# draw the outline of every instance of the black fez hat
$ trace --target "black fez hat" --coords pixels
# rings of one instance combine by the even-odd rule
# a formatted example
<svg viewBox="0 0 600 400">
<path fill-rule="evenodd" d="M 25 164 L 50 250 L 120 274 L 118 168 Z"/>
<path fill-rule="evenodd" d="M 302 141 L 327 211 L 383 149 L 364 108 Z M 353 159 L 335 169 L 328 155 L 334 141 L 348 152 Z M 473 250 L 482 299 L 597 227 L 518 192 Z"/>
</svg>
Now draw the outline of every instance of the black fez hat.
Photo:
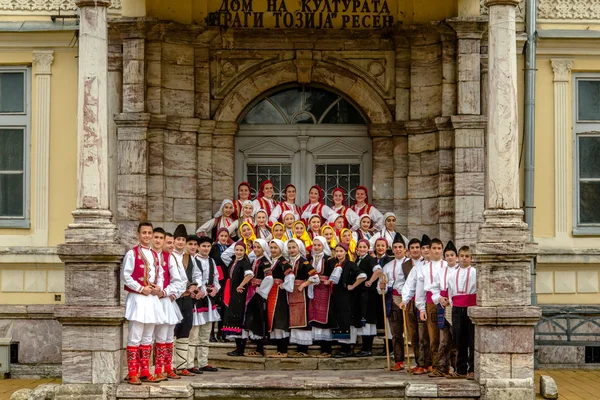
<svg viewBox="0 0 600 400">
<path fill-rule="evenodd" d="M 187 238 L 188 235 L 187 232 L 186 228 L 184 224 L 179 224 L 176 228 L 173 235 L 175 239 L 179 237 L 182 237 Z"/>
<path fill-rule="evenodd" d="M 200 238 L 199 240 L 198 236 L 194 235 L 188 235 L 186 239 L 186 242 L 194 241 L 198 243 L 199 243 Z"/>
<path fill-rule="evenodd" d="M 452 251 L 456 254 L 458 254 L 458 252 L 452 240 L 449 240 L 444 250 L 444 254 L 448 251 Z"/>
<path fill-rule="evenodd" d="M 396 233 L 393 242 L 393 244 L 398 243 L 402 243 L 406 248 L 406 244 L 401 234 L 397 232 Z"/>
<path fill-rule="evenodd" d="M 197 238 L 198 240 L 198 244 L 206 243 L 207 242 L 212 244 L 212 240 L 207 236 L 205 235 L 201 235 Z"/>
<path fill-rule="evenodd" d="M 420 247 L 427 246 L 431 246 L 431 240 L 428 235 L 424 234 L 422 237 L 420 245 L 422 246 Z"/>
</svg>

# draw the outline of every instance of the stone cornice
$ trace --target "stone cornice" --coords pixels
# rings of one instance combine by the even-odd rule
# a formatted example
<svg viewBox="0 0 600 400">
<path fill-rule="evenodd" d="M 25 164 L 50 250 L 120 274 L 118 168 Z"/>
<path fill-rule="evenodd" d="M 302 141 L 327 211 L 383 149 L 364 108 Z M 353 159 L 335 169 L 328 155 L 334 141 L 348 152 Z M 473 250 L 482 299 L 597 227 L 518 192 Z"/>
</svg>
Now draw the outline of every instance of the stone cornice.
<svg viewBox="0 0 600 400">
<path fill-rule="evenodd" d="M 468 312 L 469 316 L 473 321 L 475 325 L 508 325 L 519 326 L 536 325 L 542 314 L 541 308 L 532 306 L 512 307 L 485 307 L 477 306 L 475 307 L 469 307 Z"/>
<path fill-rule="evenodd" d="M 485 129 L 487 125 L 487 117 L 484 115 L 455 115 L 451 117 L 451 122 L 454 129 Z"/>
<path fill-rule="evenodd" d="M 461 18 L 451 18 L 446 21 L 454 30 L 456 32 L 457 38 L 462 39 L 474 39 L 481 40 L 484 32 L 487 31 L 488 23 L 488 18 L 484 16 L 479 17 Z"/>
<path fill-rule="evenodd" d="M 125 307 L 123 306 L 104 306 L 100 307 L 94 306 L 74 306 L 67 305 L 63 306 L 57 306 L 54 314 L 55 318 L 63 325 L 110 325 L 119 326 L 123 323 Z"/>
</svg>

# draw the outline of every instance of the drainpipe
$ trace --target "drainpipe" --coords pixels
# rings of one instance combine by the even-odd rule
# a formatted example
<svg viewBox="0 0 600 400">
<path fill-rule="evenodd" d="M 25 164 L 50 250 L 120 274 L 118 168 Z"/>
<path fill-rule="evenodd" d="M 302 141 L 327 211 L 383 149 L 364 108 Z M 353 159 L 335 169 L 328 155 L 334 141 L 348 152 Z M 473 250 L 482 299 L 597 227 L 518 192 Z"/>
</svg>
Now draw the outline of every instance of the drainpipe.
<svg viewBox="0 0 600 400">
<path fill-rule="evenodd" d="M 524 91 L 524 144 L 525 158 L 524 175 L 525 193 L 524 195 L 525 221 L 529 226 L 531 234 L 531 241 L 533 241 L 534 190 L 534 168 L 535 146 L 535 90 L 536 68 L 536 12 L 537 14 L 536 0 L 526 0 L 526 8 L 525 23 L 527 39 L 525 46 Z M 531 276 L 531 301 L 532 305 L 537 305 L 537 297 L 535 291 L 535 260 L 531 262 L 530 270 Z"/>
</svg>

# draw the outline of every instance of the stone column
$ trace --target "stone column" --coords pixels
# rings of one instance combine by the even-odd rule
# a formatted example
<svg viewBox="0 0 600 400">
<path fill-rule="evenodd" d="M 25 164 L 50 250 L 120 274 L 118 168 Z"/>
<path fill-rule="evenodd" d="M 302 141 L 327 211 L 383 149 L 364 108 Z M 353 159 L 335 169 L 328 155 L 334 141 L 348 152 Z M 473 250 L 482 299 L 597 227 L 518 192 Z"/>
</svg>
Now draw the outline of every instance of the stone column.
<svg viewBox="0 0 600 400">
<path fill-rule="evenodd" d="M 478 271 L 478 292 L 477 306 L 469 308 L 469 315 L 476 326 L 475 353 L 476 379 L 484 386 L 482 395 L 486 398 L 499 398 L 530 399 L 534 397 L 534 326 L 541 314 L 540 308 L 530 306 L 530 263 L 536 250 L 535 244 L 530 243 L 530 232 L 523 219 L 523 210 L 519 208 L 519 193 L 517 85 L 515 26 L 515 10 L 518 0 L 487 0 L 486 4 L 489 8 L 489 106 L 487 126 L 486 199 L 483 223 L 480 227 L 474 256 Z"/>
<path fill-rule="evenodd" d="M 393 138 L 393 163 L 394 209 L 397 219 L 396 225 L 398 230 L 406 236 L 408 233 L 408 183 L 407 179 L 408 173 L 408 139 L 406 131 L 403 126 L 402 128 L 392 132 Z"/>
<path fill-rule="evenodd" d="M 65 265 L 65 305 L 56 309 L 55 315 L 63 327 L 62 361 L 63 371 L 63 384 L 85 384 L 87 397 L 94 398 L 106 391 L 101 385 L 119 383 L 121 376 L 121 361 L 123 309 L 120 305 L 119 280 L 120 261 L 124 252 L 117 240 L 116 229 L 111 221 L 112 215 L 109 209 L 109 182 L 107 98 L 108 60 L 106 9 L 110 2 L 101 0 L 81 0 L 76 2 L 80 12 L 78 93 L 78 185 L 77 208 L 73 213 L 74 220 L 65 232 L 66 244 L 58 245 L 58 253 Z M 73 385 L 63 385 L 57 391 L 55 398 L 66 398 L 76 390 Z"/>
<path fill-rule="evenodd" d="M 554 73 L 554 136 L 555 160 L 555 236 L 565 238 L 569 236 L 568 217 L 569 210 L 568 203 L 570 192 L 568 185 L 569 181 L 568 164 L 570 163 L 569 148 L 569 143 L 571 136 L 569 112 L 571 105 L 569 98 L 569 90 L 570 74 L 573 64 L 573 60 L 563 59 L 552 59 L 551 63 Z"/>
<path fill-rule="evenodd" d="M 394 210 L 394 163 L 392 162 L 394 154 L 394 147 L 392 137 L 391 126 L 384 124 L 369 124 L 369 134 L 372 138 L 373 154 L 372 176 L 373 187 L 371 200 L 376 207 L 381 210 Z"/>
<path fill-rule="evenodd" d="M 216 121 L 212 142 L 212 150 L 213 154 L 212 161 L 212 213 L 217 211 L 223 199 L 232 198 L 234 191 L 234 170 L 235 166 L 234 151 L 234 145 L 235 135 L 238 129 L 238 124 L 234 122 L 228 122 Z"/>
<path fill-rule="evenodd" d="M 212 151 L 213 135 L 215 128 L 215 121 L 211 120 L 201 120 L 198 130 L 197 141 L 197 214 L 196 221 L 200 224 L 212 217 L 213 181 L 213 155 Z"/>
<path fill-rule="evenodd" d="M 38 156 L 35 165 L 35 176 L 37 189 L 35 192 L 35 210 L 33 227 L 35 231 L 35 235 L 41 235 L 43 245 L 48 245 L 48 189 L 49 185 L 50 125 L 51 91 L 51 66 L 54 59 L 54 50 L 46 50 L 44 51 L 34 51 L 33 56 L 33 63 L 36 80 L 36 144 Z"/>
</svg>

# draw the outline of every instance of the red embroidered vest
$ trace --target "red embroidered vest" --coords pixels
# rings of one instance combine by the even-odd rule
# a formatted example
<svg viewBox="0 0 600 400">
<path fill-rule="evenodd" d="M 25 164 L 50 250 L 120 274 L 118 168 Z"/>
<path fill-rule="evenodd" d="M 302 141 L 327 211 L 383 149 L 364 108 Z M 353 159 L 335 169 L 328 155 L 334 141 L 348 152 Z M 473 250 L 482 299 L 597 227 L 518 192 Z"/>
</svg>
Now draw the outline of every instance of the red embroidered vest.
<svg viewBox="0 0 600 400">
<path fill-rule="evenodd" d="M 158 257 L 157 253 L 153 250 L 151 250 L 153 256 L 153 260 L 146 260 L 144 255 L 141 250 L 141 247 L 138 245 L 133 248 L 134 256 L 134 268 L 131 275 L 134 280 L 143 286 L 146 286 L 150 283 L 156 283 L 156 279 L 158 275 L 158 271 L 155 272 L 155 282 L 148 282 L 149 271 L 151 267 L 150 263 L 152 262 L 155 266 L 159 264 Z M 125 285 L 124 284 L 124 289 L 129 292 L 134 293 L 139 293 L 132 289 Z"/>
<path fill-rule="evenodd" d="M 367 204 L 359 211 L 357 211 L 357 205 L 353 206 L 353 210 L 356 212 L 359 217 L 366 214 L 370 214 L 371 207 L 373 207 L 369 204 Z"/>
<path fill-rule="evenodd" d="M 161 266 L 163 270 L 163 291 L 170 283 L 170 253 L 163 250 L 162 255 L 162 264 Z"/>
</svg>

